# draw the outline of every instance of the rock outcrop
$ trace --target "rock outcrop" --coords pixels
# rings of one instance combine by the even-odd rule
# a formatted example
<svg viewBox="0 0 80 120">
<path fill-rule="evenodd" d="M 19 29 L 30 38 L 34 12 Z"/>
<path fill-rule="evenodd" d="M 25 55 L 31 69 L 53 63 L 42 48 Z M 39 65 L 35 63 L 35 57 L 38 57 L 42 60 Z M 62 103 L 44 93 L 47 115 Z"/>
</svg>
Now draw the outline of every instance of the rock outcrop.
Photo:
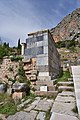
<svg viewBox="0 0 80 120">
<path fill-rule="evenodd" d="M 50 30 L 52 34 L 55 41 L 56 42 L 66 40 L 75 40 L 73 39 L 78 40 L 80 39 L 80 8 L 79 8 L 77 9 L 70 14 L 65 17 L 55 28 L 53 28 Z"/>
</svg>

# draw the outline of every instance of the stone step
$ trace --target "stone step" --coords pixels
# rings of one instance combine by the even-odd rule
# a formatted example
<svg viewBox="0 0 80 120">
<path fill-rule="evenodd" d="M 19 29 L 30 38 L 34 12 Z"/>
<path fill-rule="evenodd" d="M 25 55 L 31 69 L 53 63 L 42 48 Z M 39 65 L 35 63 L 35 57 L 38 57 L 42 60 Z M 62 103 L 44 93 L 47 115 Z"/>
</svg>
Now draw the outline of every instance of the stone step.
<svg viewBox="0 0 80 120">
<path fill-rule="evenodd" d="M 58 85 L 61 86 L 61 85 L 64 86 L 70 86 L 71 84 L 71 86 L 75 84 L 71 81 L 69 82 L 58 82 Z"/>
<path fill-rule="evenodd" d="M 48 92 L 44 91 L 35 91 L 36 96 L 37 95 L 44 96 L 44 95 L 48 96 L 52 96 L 56 97 L 58 93 L 58 91 L 46 91 Z"/>
<path fill-rule="evenodd" d="M 53 112 L 51 116 L 50 120 L 80 120 L 78 118 L 73 116 L 62 114 L 57 113 Z"/>
<path fill-rule="evenodd" d="M 58 89 L 60 91 L 74 91 L 74 87 L 70 86 L 59 86 Z"/>
<path fill-rule="evenodd" d="M 56 112 L 57 113 L 64 114 L 68 115 L 75 116 L 75 114 L 72 110 L 75 106 L 75 104 L 74 103 L 70 103 L 58 102 L 54 102 L 53 107 L 52 105 L 51 113 Z"/>
<path fill-rule="evenodd" d="M 31 101 L 31 99 L 29 99 L 25 101 L 18 105 L 17 108 L 18 111 Z"/>
<path fill-rule="evenodd" d="M 75 103 L 75 97 L 71 96 L 66 97 L 68 96 L 57 96 L 55 100 L 55 102 L 60 102 L 60 104 L 63 103 Z"/>
<path fill-rule="evenodd" d="M 68 78 L 68 81 L 73 81 L 73 78 Z"/>
<path fill-rule="evenodd" d="M 54 86 L 48 86 L 48 91 L 55 91 L 57 87 L 57 85 L 52 85 Z"/>
<path fill-rule="evenodd" d="M 70 96 L 75 97 L 75 93 L 73 92 L 68 91 L 64 91 L 60 93 L 59 92 L 58 96 L 64 96 L 65 98 L 65 96 L 69 97 Z"/>
</svg>

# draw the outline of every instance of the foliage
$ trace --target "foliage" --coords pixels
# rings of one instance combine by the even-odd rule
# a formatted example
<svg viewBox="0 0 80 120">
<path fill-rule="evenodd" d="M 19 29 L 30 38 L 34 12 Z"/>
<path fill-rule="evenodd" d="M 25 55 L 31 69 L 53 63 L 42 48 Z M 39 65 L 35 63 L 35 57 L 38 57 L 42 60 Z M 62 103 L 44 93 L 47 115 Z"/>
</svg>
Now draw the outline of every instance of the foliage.
<svg viewBox="0 0 80 120">
<path fill-rule="evenodd" d="M 4 44 L 3 47 L 1 44 L 0 46 L 0 58 L 1 60 L 4 56 L 8 56 L 9 54 L 7 45 L 6 48 Z"/>
<path fill-rule="evenodd" d="M 56 47 L 59 48 L 66 47 L 68 50 L 70 47 L 74 47 L 79 44 L 78 43 L 78 42 L 74 40 L 66 40 L 64 41 L 60 41 L 56 43 Z"/>
<path fill-rule="evenodd" d="M 11 56 L 11 61 L 16 61 L 17 63 L 20 59 L 20 61 L 24 58 L 20 56 L 13 56 L 12 58 Z"/>
<path fill-rule="evenodd" d="M 3 101 L 8 98 L 7 94 L 0 94 L 0 102 L 4 102 Z"/>
<path fill-rule="evenodd" d="M 19 37 L 18 44 L 18 49 L 21 49 L 20 40 L 20 39 Z"/>
<path fill-rule="evenodd" d="M 23 68 L 23 64 L 21 63 L 20 62 L 18 72 L 19 78 L 19 82 L 23 83 L 24 82 L 28 83 L 26 84 L 30 86 L 30 82 L 31 81 L 27 80 L 26 74 L 25 76 L 25 72 Z"/>
<path fill-rule="evenodd" d="M 64 71 L 62 77 L 60 77 L 57 81 L 57 82 L 62 81 L 67 81 L 70 76 L 70 72 L 68 71 Z"/>
<path fill-rule="evenodd" d="M 15 83 L 17 81 L 15 79 L 9 78 L 8 77 L 8 81 L 12 81 L 10 82 Z"/>
<path fill-rule="evenodd" d="M 21 53 L 21 48 L 20 39 L 19 37 L 17 49 L 17 54 L 20 55 Z"/>
<path fill-rule="evenodd" d="M 51 112 L 50 108 L 46 113 L 46 115 L 45 120 L 50 120 L 50 110 Z"/>
<path fill-rule="evenodd" d="M 29 95 L 24 97 L 25 100 L 30 99 L 34 100 L 36 96 L 36 95 L 30 92 L 30 94 Z"/>
<path fill-rule="evenodd" d="M 6 94 L 0 94 L 0 102 L 3 102 L 4 100 L 4 104 L 0 105 L 0 113 L 3 114 L 11 115 L 16 113 L 17 109 L 17 107 L 14 102 L 11 98 L 12 97 L 10 97 Z"/>
</svg>

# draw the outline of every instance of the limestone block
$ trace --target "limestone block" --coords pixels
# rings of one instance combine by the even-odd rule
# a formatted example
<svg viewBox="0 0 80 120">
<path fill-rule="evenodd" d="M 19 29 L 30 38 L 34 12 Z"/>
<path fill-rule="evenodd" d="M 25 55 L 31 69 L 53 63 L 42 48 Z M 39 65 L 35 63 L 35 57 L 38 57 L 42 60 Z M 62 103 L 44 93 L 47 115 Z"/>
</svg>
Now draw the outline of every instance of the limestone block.
<svg viewBox="0 0 80 120">
<path fill-rule="evenodd" d="M 53 112 L 51 116 L 50 120 L 80 120 L 78 118 L 73 116 L 61 114 Z"/>
<path fill-rule="evenodd" d="M 45 120 L 45 117 L 46 113 L 44 112 L 39 112 L 39 114 L 37 116 L 36 120 Z"/>
<path fill-rule="evenodd" d="M 47 86 L 41 86 L 40 89 L 40 91 L 44 91 L 47 92 L 48 90 Z"/>
<path fill-rule="evenodd" d="M 22 99 L 25 95 L 26 97 L 26 93 L 24 92 L 14 92 L 12 96 L 13 99 Z"/>
</svg>

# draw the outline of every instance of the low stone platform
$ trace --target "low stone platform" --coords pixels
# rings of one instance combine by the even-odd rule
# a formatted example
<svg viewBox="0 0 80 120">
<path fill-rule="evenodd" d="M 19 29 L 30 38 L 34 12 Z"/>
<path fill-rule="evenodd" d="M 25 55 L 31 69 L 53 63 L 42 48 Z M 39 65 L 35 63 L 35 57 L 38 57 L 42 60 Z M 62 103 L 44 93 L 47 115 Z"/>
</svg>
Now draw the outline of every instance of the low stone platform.
<svg viewBox="0 0 80 120">
<path fill-rule="evenodd" d="M 56 96 L 58 97 L 54 100 L 57 102 L 70 103 L 75 102 L 75 98 L 70 96 L 68 97 L 64 97 L 66 96 L 62 97 L 64 96 Z"/>
<path fill-rule="evenodd" d="M 54 100 L 53 99 L 49 99 L 40 97 L 36 97 L 33 102 L 28 104 L 24 106 L 24 109 L 22 105 L 24 104 L 23 103 L 27 102 L 25 103 L 29 102 L 30 99 L 29 99 L 25 101 L 21 104 L 19 106 L 21 109 L 21 111 L 16 113 L 15 115 L 11 115 L 6 119 L 9 120 L 45 120 L 46 115 L 46 111 L 47 112 L 51 109 L 54 102 Z"/>
<path fill-rule="evenodd" d="M 7 120 L 34 120 L 36 117 L 38 112 L 36 111 L 32 111 L 34 110 L 30 111 L 29 113 L 22 111 L 18 112 L 14 115 L 8 117 Z"/>
<path fill-rule="evenodd" d="M 73 116 L 61 114 L 53 112 L 51 116 L 50 120 L 80 120 L 78 118 Z"/>
<path fill-rule="evenodd" d="M 58 91 L 46 91 L 48 92 L 44 91 L 35 91 L 35 94 L 41 96 L 45 95 L 48 96 L 55 96 L 56 97 L 58 93 Z"/>
<path fill-rule="evenodd" d="M 59 92 L 58 96 L 66 96 L 69 97 L 67 96 L 75 97 L 75 96 L 74 92 L 66 91 L 64 91 L 60 93 Z"/>
<path fill-rule="evenodd" d="M 72 82 L 68 81 L 70 82 L 58 82 L 58 85 L 68 86 L 73 85 L 75 84 L 71 81 Z"/>
<path fill-rule="evenodd" d="M 47 112 L 51 107 L 54 101 L 52 100 L 47 99 L 49 100 L 45 99 L 42 99 L 44 100 L 40 100 L 40 101 L 34 109 L 34 110 L 43 111 Z"/>
<path fill-rule="evenodd" d="M 74 89 L 74 87 L 70 86 L 60 86 L 58 87 L 59 91 L 73 91 Z"/>
<path fill-rule="evenodd" d="M 75 104 L 73 103 L 65 103 L 61 102 L 63 103 L 59 102 L 54 102 L 53 107 L 52 105 L 51 113 L 55 112 L 58 113 L 68 115 L 75 116 L 76 115 L 72 110 L 75 106 Z"/>
<path fill-rule="evenodd" d="M 74 84 L 75 93 L 76 97 L 76 101 L 78 110 L 79 117 L 80 119 L 80 65 L 78 66 L 71 66 L 72 70 L 72 72 Z"/>
</svg>

